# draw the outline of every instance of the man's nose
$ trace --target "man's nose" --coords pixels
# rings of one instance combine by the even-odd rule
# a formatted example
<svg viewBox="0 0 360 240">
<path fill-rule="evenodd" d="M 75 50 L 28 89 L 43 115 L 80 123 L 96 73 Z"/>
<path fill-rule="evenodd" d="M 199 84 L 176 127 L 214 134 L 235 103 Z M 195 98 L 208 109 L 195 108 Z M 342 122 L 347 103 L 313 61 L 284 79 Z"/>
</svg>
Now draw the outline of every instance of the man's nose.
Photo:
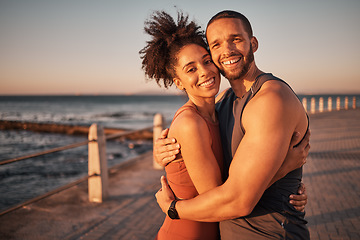
<svg viewBox="0 0 360 240">
<path fill-rule="evenodd" d="M 233 52 L 235 48 L 235 44 L 232 42 L 227 41 L 227 42 L 224 43 L 223 50 L 224 48 L 223 54 L 228 54 Z"/>
</svg>

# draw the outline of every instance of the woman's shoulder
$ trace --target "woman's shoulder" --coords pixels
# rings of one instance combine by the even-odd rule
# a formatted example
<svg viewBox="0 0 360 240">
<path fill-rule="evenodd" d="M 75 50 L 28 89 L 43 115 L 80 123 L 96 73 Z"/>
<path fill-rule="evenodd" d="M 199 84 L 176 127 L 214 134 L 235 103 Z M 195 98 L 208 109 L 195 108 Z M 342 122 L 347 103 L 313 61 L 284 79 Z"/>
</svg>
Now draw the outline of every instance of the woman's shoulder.
<svg viewBox="0 0 360 240">
<path fill-rule="evenodd" d="M 181 127 L 197 125 L 205 123 L 202 117 L 195 107 L 191 105 L 184 105 L 179 109 L 175 115 L 173 122 L 173 124 L 176 123 L 183 125 L 185 125 Z"/>
<path fill-rule="evenodd" d="M 198 131 L 202 129 L 203 126 L 207 126 L 206 122 L 197 110 L 196 108 L 190 105 L 183 105 L 177 112 L 170 127 L 170 132 L 172 133 L 185 134 L 193 133 Z"/>
</svg>

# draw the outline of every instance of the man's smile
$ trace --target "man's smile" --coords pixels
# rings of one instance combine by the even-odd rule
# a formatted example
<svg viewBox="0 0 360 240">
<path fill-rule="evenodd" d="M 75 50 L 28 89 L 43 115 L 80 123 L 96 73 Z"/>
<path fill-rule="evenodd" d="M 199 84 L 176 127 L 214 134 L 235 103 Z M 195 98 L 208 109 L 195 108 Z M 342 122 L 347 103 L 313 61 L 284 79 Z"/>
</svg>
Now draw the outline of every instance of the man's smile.
<svg viewBox="0 0 360 240">
<path fill-rule="evenodd" d="M 221 63 L 226 66 L 230 66 L 231 65 L 239 62 L 242 58 L 240 56 L 239 58 L 231 59 L 232 60 L 222 61 Z"/>
</svg>

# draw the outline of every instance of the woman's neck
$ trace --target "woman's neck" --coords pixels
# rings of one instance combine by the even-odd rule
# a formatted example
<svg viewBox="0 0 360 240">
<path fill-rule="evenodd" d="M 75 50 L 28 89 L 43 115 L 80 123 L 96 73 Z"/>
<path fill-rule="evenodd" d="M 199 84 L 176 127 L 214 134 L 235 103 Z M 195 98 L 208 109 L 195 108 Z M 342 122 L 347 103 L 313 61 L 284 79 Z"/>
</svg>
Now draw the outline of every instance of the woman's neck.
<svg viewBox="0 0 360 240">
<path fill-rule="evenodd" d="M 215 112 L 215 97 L 207 98 L 194 98 L 190 96 L 189 97 L 189 102 L 188 100 L 187 104 L 193 105 L 199 112 L 202 116 L 212 121 L 213 122 L 217 122 L 217 118 Z"/>
</svg>

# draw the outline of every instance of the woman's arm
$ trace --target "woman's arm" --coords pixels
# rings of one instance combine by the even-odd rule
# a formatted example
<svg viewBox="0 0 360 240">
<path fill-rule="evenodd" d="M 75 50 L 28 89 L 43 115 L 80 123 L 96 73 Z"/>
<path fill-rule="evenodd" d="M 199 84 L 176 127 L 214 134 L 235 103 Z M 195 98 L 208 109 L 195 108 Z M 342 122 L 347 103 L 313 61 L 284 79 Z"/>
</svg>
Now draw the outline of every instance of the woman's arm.
<svg viewBox="0 0 360 240">
<path fill-rule="evenodd" d="M 212 141 L 210 133 L 205 120 L 196 113 L 192 111 L 184 111 L 173 122 L 168 136 L 176 138 L 181 145 L 181 153 L 190 177 L 196 188 L 199 194 L 206 192 L 222 184 L 222 181 L 220 169 L 211 147 Z"/>
</svg>

